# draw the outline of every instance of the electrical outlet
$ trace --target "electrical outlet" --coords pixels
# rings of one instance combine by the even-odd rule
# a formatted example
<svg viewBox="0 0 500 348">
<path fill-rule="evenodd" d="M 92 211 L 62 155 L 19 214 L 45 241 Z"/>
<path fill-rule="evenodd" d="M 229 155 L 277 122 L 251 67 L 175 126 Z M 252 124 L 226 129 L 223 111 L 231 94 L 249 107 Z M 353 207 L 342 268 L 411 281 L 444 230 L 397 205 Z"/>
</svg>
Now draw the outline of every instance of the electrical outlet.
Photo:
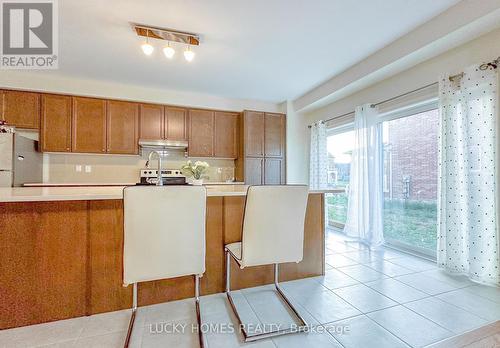
<svg viewBox="0 0 500 348">
<path fill-rule="evenodd" d="M 80 165 L 76 165 L 75 168 L 76 173 L 77 172 L 81 172 L 82 170 L 82 166 Z"/>
<path fill-rule="evenodd" d="M 85 173 L 91 173 L 92 169 L 91 165 L 85 165 Z"/>
</svg>

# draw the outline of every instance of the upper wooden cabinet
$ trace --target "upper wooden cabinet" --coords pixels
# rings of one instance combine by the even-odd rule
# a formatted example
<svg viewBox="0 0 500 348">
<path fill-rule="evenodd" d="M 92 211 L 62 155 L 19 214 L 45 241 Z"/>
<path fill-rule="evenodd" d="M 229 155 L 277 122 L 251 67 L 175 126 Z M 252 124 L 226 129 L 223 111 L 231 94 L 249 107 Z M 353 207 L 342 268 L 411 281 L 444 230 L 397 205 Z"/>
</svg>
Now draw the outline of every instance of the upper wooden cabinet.
<svg viewBox="0 0 500 348">
<path fill-rule="evenodd" d="M 187 110 L 183 108 L 169 107 L 165 107 L 164 111 L 165 119 L 164 138 L 168 140 L 175 140 L 184 141 L 188 140 L 188 115 Z"/>
<path fill-rule="evenodd" d="M 238 158 L 238 119 L 239 115 L 237 113 L 219 112 L 215 112 L 215 145 L 214 156 L 220 158 Z"/>
<path fill-rule="evenodd" d="M 285 116 L 281 114 L 266 113 L 264 118 L 265 122 L 265 129 L 264 152 L 266 157 L 284 157 L 285 137 Z"/>
<path fill-rule="evenodd" d="M 40 135 L 41 151 L 46 152 L 71 152 L 71 133 L 72 99 L 70 96 L 43 94 L 41 100 L 42 109 L 41 118 L 41 128 Z"/>
<path fill-rule="evenodd" d="M 246 111 L 244 114 L 244 133 L 245 155 L 248 156 L 264 156 L 264 135 L 265 137 L 264 129 L 265 125 L 264 118 L 264 113 L 260 112 L 250 111 Z"/>
<path fill-rule="evenodd" d="M 164 108 L 162 105 L 146 104 L 140 104 L 140 132 L 139 139 L 163 139 L 164 135 Z"/>
<path fill-rule="evenodd" d="M 107 153 L 126 154 L 138 154 L 139 119 L 139 105 L 136 103 L 120 101 L 107 101 L 107 121 L 106 125 L 107 143 Z"/>
<path fill-rule="evenodd" d="M 72 151 L 86 153 L 106 153 L 106 100 L 90 98 L 77 97 L 73 97 L 72 137 Z"/>
<path fill-rule="evenodd" d="M 12 91 L 6 90 L 4 91 L 0 91 L 1 95 L 0 98 L 1 116 L 2 120 L 6 120 L 8 124 L 19 128 L 38 129 L 40 125 L 40 94 L 38 93 L 18 91 Z"/>
<path fill-rule="evenodd" d="M 189 110 L 189 157 L 212 157 L 214 154 L 214 112 L 205 110 Z"/>
</svg>

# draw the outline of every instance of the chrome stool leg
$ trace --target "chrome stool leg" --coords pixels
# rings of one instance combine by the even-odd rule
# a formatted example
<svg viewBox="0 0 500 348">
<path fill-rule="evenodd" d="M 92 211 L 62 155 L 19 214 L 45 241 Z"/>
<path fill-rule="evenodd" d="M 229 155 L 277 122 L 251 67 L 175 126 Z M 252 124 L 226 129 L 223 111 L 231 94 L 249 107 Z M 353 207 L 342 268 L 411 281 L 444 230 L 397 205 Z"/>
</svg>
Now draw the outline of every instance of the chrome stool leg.
<svg viewBox="0 0 500 348">
<path fill-rule="evenodd" d="M 200 290 L 199 292 L 200 286 L 200 277 L 199 275 L 195 275 L 195 301 L 197 318 L 198 328 L 198 332 L 200 347 L 204 348 L 204 341 L 202 329 L 201 313 L 200 306 L 200 301 L 199 296 Z"/>
<path fill-rule="evenodd" d="M 286 296 L 280 287 L 278 282 L 279 278 L 279 271 L 278 264 L 274 264 L 274 283 L 277 293 L 291 310 L 300 324 L 295 328 L 282 329 L 274 331 L 250 335 L 246 330 L 244 324 L 241 319 L 232 297 L 230 287 L 230 279 L 231 281 L 230 272 L 230 253 L 226 249 L 226 292 L 229 302 L 238 321 L 238 323 L 244 337 L 244 342 L 250 342 L 262 339 L 294 333 L 306 331 L 308 327 L 306 322 Z"/>
<path fill-rule="evenodd" d="M 133 329 L 134 324 L 137 310 L 137 283 L 133 283 L 133 305 L 131 317 L 129 324 L 128 330 L 124 346 L 124 348 L 128 348 Z"/>
<path fill-rule="evenodd" d="M 199 300 L 200 276 L 196 275 L 195 278 L 195 302 L 197 318 L 198 330 L 200 348 L 204 348 L 204 342 L 201 323 L 200 298 Z M 129 324 L 128 330 L 124 346 L 124 348 L 128 348 L 130 343 L 137 311 L 137 283 L 133 283 L 133 305 L 131 318 Z"/>
</svg>

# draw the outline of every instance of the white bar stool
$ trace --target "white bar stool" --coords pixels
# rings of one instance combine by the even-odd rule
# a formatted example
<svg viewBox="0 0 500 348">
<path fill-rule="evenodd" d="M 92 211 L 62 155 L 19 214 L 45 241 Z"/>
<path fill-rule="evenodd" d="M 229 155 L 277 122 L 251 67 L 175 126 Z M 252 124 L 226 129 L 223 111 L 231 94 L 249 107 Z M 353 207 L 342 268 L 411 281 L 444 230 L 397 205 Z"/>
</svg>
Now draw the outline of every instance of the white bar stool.
<svg viewBox="0 0 500 348">
<path fill-rule="evenodd" d="M 246 342 L 302 331 L 307 328 L 307 324 L 285 295 L 279 286 L 278 263 L 300 262 L 303 257 L 304 225 L 308 196 L 308 186 L 302 185 L 282 185 L 280 186 L 249 186 L 247 194 L 243 222 L 242 241 L 225 245 L 226 261 L 226 294 L 241 327 Z M 241 269 L 247 267 L 274 264 L 274 284 L 277 292 L 299 320 L 300 324 L 295 331 L 290 328 L 269 332 L 254 334 L 249 334 L 245 329 L 233 300 L 230 288 L 230 256 L 238 263 Z"/>
<path fill-rule="evenodd" d="M 201 319 L 199 301 L 199 279 L 205 271 L 205 240 L 206 190 L 203 186 L 132 186 L 124 188 L 124 221 L 123 282 L 125 287 L 133 283 L 133 309 L 125 344 L 125 348 L 129 345 L 137 309 L 137 283 L 140 282 L 172 278 L 190 275 L 195 275 L 195 297 L 200 345 L 203 348 L 203 337 L 201 331 Z"/>
</svg>

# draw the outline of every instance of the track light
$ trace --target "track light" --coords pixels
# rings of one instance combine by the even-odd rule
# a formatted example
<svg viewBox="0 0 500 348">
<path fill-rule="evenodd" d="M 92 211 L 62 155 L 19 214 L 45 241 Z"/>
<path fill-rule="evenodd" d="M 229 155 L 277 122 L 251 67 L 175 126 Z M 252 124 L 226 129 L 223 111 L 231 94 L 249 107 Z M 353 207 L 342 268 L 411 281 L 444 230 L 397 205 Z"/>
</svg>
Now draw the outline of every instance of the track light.
<svg viewBox="0 0 500 348">
<path fill-rule="evenodd" d="M 149 56 L 153 54 L 155 47 L 149 43 L 149 39 L 151 38 L 155 40 L 165 40 L 167 45 L 162 48 L 163 53 L 167 59 L 173 59 L 175 55 L 176 51 L 171 45 L 171 43 L 177 43 L 187 45 L 183 52 L 184 57 L 187 62 L 191 62 L 195 57 L 195 53 L 192 49 L 192 46 L 196 46 L 200 45 L 200 38 L 198 34 L 163 28 L 154 27 L 145 25 L 131 23 L 131 26 L 138 36 L 145 38 L 146 41 L 140 46 L 145 55 Z"/>
<path fill-rule="evenodd" d="M 186 61 L 190 62 L 194 59 L 195 55 L 195 52 L 192 51 L 190 46 L 187 46 L 186 50 L 184 52 L 184 56 L 186 60 Z"/>
<path fill-rule="evenodd" d="M 166 46 L 163 48 L 163 52 L 167 59 L 172 59 L 175 54 L 175 49 L 170 46 L 170 42 L 168 42 L 167 46 Z"/>
<path fill-rule="evenodd" d="M 149 32 L 148 30 L 146 38 L 146 42 L 141 45 L 142 50 L 145 55 L 149 56 L 153 53 L 154 49 L 154 48 L 149 42 Z"/>
</svg>

